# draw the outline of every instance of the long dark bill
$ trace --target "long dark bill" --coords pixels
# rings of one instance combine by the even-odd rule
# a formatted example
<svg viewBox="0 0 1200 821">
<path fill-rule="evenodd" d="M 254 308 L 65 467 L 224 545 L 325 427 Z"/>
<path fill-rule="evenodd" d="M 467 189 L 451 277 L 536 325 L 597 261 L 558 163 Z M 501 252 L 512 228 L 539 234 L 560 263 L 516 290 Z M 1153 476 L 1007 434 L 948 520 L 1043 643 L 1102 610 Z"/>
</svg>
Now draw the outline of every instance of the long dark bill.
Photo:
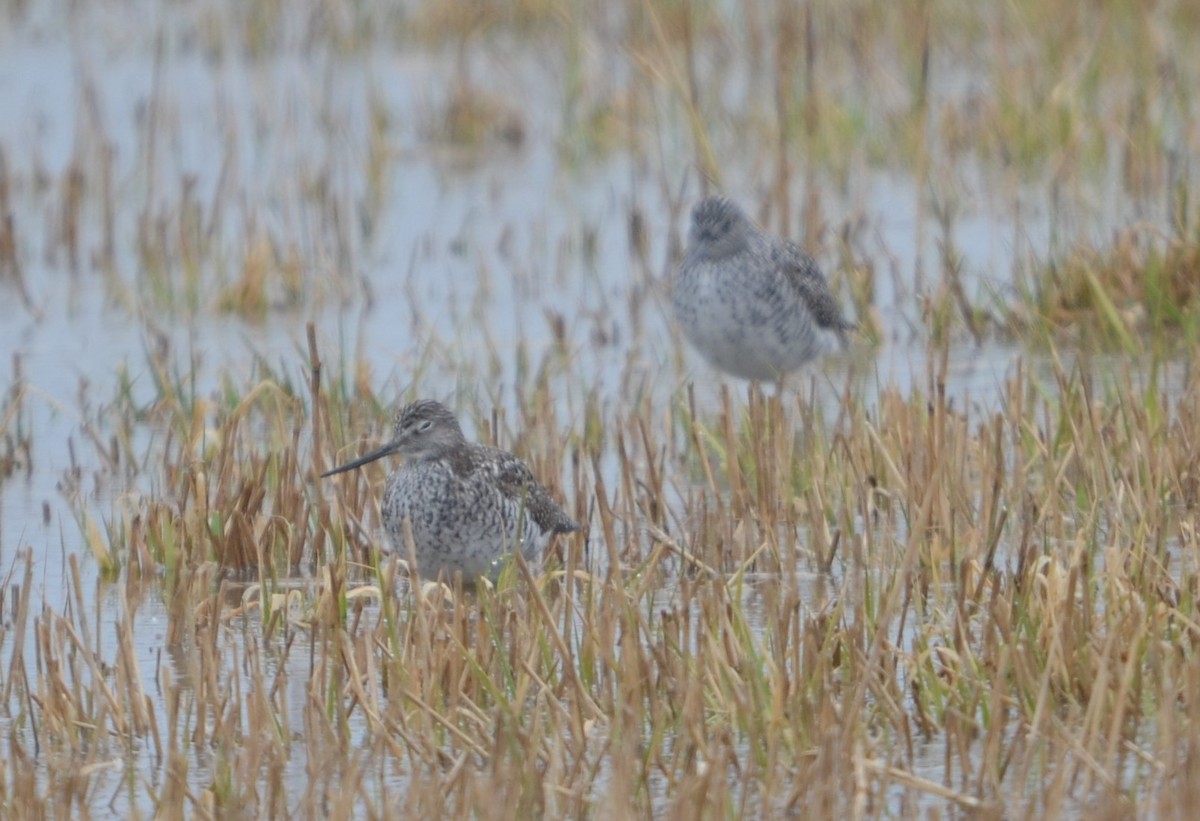
<svg viewBox="0 0 1200 821">
<path fill-rule="evenodd" d="M 352 470 L 388 455 L 394 452 L 396 446 L 394 442 L 390 442 L 377 450 L 352 461 L 322 473 L 320 477 L 325 478 L 337 474 Z"/>
</svg>

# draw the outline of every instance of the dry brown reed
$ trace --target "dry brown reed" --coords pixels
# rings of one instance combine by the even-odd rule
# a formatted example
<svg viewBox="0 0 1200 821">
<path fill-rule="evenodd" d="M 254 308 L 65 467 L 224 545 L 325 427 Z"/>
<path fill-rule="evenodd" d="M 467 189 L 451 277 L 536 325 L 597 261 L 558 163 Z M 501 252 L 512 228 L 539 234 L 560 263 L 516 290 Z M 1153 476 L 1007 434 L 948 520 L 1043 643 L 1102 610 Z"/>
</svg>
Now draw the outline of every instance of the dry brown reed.
<svg viewBox="0 0 1200 821">
<path fill-rule="evenodd" d="M 923 304 L 929 370 L 911 392 L 876 384 L 870 402 L 848 384 L 830 406 L 803 392 L 722 389 L 709 404 L 692 390 L 601 398 L 578 376 L 559 316 L 554 353 L 537 373 L 523 358 L 509 409 L 466 396 L 464 414 L 481 438 L 519 451 L 587 529 L 559 542 L 540 575 L 518 560 L 495 586 L 465 591 L 409 584 L 398 564 L 412 546 L 381 552 L 378 501 L 385 465 L 372 466 L 330 487 L 318 474 L 389 419 L 359 360 L 329 371 L 309 330 L 309 384 L 299 389 L 270 372 L 202 397 L 151 344 L 152 405 L 118 395 L 111 441 L 85 420 L 85 437 L 107 470 L 152 477 L 146 494 L 119 497 L 105 516 L 85 501 L 74 455 L 62 485 L 101 577 L 85 590 L 78 556 L 66 550 L 63 601 L 41 601 L 32 550 L 14 550 L 0 595 L 0 676 L 7 744 L 0 758 L 0 815 L 7 817 L 530 817 L 899 816 L 952 812 L 990 818 L 1096 813 L 1186 818 L 1198 803 L 1200 583 L 1200 380 L 1194 372 L 1061 354 L 1054 328 L 1075 327 L 1135 350 L 1196 342 L 1196 231 L 1165 123 L 1186 118 L 1190 92 L 1126 84 L 1127 77 L 1195 78 L 1179 43 L 1200 25 L 1186 5 L 1112 4 L 1100 15 L 1052 1 L 989 4 L 981 14 L 932 3 L 719 4 L 630 0 L 610 22 L 582 3 L 423 3 L 407 26 L 379 27 L 326 3 L 339 50 L 376 37 L 459 44 L 457 70 L 425 137 L 472 149 L 526 138 L 524 119 L 467 67 L 463 52 L 487 37 L 597 44 L 628 56 L 625 86 L 577 81 L 627 116 L 629 145 L 690 146 L 689 164 L 710 182 L 743 178 L 762 192 L 761 220 L 817 246 L 837 233 L 822 215 L 822 186 L 843 186 L 861 163 L 914 170 L 918 235 L 933 211 L 939 225 L 940 285 L 892 289 Z M 117 187 L 98 95 L 85 87 L 77 148 L 62 171 L 15 177 L 0 153 L 0 279 L 25 299 L 26 247 L 9 211 L 14 186 L 36 188 L 51 227 L 45 253 L 73 276 L 94 264 L 117 303 L 147 325 L 209 310 L 254 320 L 353 285 L 356 216 L 371 225 L 387 197 L 388 119 L 374 100 L 362 211 L 326 169 L 300 169 L 278 198 L 307 205 L 307 246 L 245 204 L 230 147 L 212 203 L 200 201 L 193 177 L 164 178 L 161 153 L 174 136 L 163 110 L 160 46 L 130 201 L 134 275 L 117 271 Z M 1173 235 L 1123 232 L 1109 251 L 1084 250 L 1046 266 L 1005 310 L 1010 332 L 1034 329 L 1048 353 L 1010 373 L 995 406 L 983 408 L 946 390 L 951 345 L 985 341 L 990 321 L 963 268 L 939 164 L 970 156 L 997 190 L 1042 177 L 1053 208 L 1116 151 L 1122 197 L 1171 188 Z M 34 461 L 20 360 L 0 404 L 0 482 L 18 480 Z M 864 255 L 848 222 L 839 243 L 858 318 L 882 334 L 876 295 L 889 260 Z M 238 5 L 228 38 L 258 59 L 288 36 L 283 3 Z M 745 52 L 743 104 L 727 107 L 731 54 Z M 647 269 L 642 211 L 630 208 L 631 243 Z M 130 430 L 154 429 L 141 451 Z M 674 166 L 656 184 L 675 192 Z"/>
<path fill-rule="evenodd" d="M 656 407 L 649 398 L 615 411 L 598 441 L 560 431 L 552 402 L 540 397 L 523 404 L 516 447 L 554 487 L 565 465 L 570 508 L 590 524 L 540 576 L 519 563 L 492 589 L 409 595 L 392 556 L 375 553 L 380 470 L 330 489 L 314 483 L 314 467 L 331 464 L 351 405 L 323 391 L 316 367 L 308 403 L 267 382 L 248 387 L 239 402 L 163 443 L 164 494 L 134 506 L 108 536 L 121 563 L 151 561 L 167 568 L 164 662 L 148 668 L 131 631 L 149 587 L 129 583 L 115 624 L 89 609 L 74 557 L 67 606 L 30 613 L 31 557 L 16 563 L 5 608 L 14 635 L 31 628 L 34 643 L 10 642 L 4 682 L 8 704 L 21 708 L 5 765 L 9 807 L 34 796 L 53 811 L 85 814 L 103 802 L 164 815 L 295 814 L 625 815 L 710 813 L 889 814 L 946 804 L 996 817 L 1094 807 L 1180 811 L 1194 744 L 1196 533 L 1200 385 L 1193 376 L 1178 393 L 1122 375 L 1105 382 L 1084 366 L 1054 366 L 1045 381 L 1019 368 L 1006 384 L 1000 410 L 984 413 L 946 398 L 944 359 L 930 368 L 925 389 L 908 397 L 889 391 L 870 409 L 847 393 L 833 419 L 823 419 L 805 396 L 722 393 L 715 408 Z M 481 429 L 503 443 L 511 424 L 495 415 Z"/>
</svg>

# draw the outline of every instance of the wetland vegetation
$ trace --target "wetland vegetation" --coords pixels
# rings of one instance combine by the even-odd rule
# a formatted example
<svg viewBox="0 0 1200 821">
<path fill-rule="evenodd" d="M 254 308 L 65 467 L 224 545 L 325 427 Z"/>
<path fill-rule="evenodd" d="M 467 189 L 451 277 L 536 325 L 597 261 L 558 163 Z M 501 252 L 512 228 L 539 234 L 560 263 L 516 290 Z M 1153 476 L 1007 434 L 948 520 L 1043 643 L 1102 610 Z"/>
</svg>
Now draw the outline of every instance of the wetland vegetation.
<svg viewBox="0 0 1200 821">
<path fill-rule="evenodd" d="M 0 815 L 7 817 L 855 817 L 1188 817 L 1200 800 L 1200 528 L 1200 380 L 1192 364 L 1200 339 L 1199 12 L 1189 3 L 710 2 L 557 0 L 328 3 L 56 4 L 29 0 L 0 5 L 6 101 L 0 132 L 0 337 L 9 367 L 0 388 Z M 585 531 L 558 539 L 543 574 L 517 562 L 479 591 L 410 590 L 380 527 L 381 462 L 330 484 L 319 473 L 387 437 L 392 408 L 424 395 L 446 401 L 474 439 L 518 452 Z M 664 305 L 691 204 L 714 188 L 736 197 L 761 226 L 800 241 L 821 263 L 859 334 L 777 392 L 720 376 L 682 343 Z"/>
</svg>

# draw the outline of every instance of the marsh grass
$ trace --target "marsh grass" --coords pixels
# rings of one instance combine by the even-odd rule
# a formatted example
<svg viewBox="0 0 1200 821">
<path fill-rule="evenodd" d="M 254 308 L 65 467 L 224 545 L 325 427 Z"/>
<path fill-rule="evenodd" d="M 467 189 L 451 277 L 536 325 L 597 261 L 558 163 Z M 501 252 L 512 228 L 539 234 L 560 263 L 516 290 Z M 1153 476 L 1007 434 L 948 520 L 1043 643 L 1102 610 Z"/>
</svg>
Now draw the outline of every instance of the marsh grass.
<svg viewBox="0 0 1200 821">
<path fill-rule="evenodd" d="M 1142 339 L 1176 338 L 1181 346 L 1191 346 L 1195 343 L 1200 313 L 1200 246 L 1195 237 L 1165 238 L 1153 232 L 1130 230 L 1118 235 L 1110 248 L 1079 247 L 1065 258 L 1031 274 L 1032 286 L 1026 286 L 1030 308 L 1037 312 L 1052 333 L 1070 332 L 1086 341 L 1135 351 Z"/>
<path fill-rule="evenodd" d="M 423 385 L 424 368 L 462 363 L 465 374 L 505 379 L 513 402 L 463 389 L 456 409 L 482 440 L 518 451 L 586 529 L 558 540 L 541 573 L 516 560 L 494 587 L 446 590 L 400 569 L 412 546 L 382 543 L 378 504 L 387 464 L 329 482 L 319 473 L 388 433 L 392 407 L 412 395 L 380 396 L 362 355 L 320 350 L 310 325 L 304 378 L 255 361 L 254 377 L 223 376 L 216 392 L 197 389 L 198 362 L 175 359 L 158 324 L 209 311 L 260 322 L 327 294 L 354 292 L 359 217 L 370 235 L 389 192 L 391 120 L 372 97 L 362 208 L 323 164 L 272 192 L 317 229 L 296 241 L 244 188 L 227 156 L 210 202 L 161 156 L 178 136 L 157 81 L 139 128 L 138 185 L 118 187 L 99 97 L 86 93 L 72 160 L 55 172 L 16 173 L 0 153 L 0 277 L 26 302 L 29 252 L 12 191 L 28 188 L 50 227 L 44 251 L 71 276 L 100 268 L 113 301 L 146 324 L 150 400 L 124 371 L 105 409 L 81 412 L 83 443 L 106 472 L 137 488 L 114 499 L 90 493 L 73 444 L 61 486 L 85 559 L 64 547 L 62 601 L 44 601 L 32 548 L 11 549 L 0 591 L 0 666 L 7 744 L 0 758 L 0 813 L 6 817 L 909 816 L 934 811 L 982 818 L 1104 813 L 1186 818 L 1198 803 L 1200 380 L 1159 353 L 1170 344 L 1195 345 L 1195 236 L 1171 123 L 1189 120 L 1179 77 L 1195 80 L 1183 48 L 1199 21 L 1129 3 L 1090 17 L 1069 4 L 1014 2 L 972 15 L 957 7 L 915 3 L 733 6 L 632 0 L 606 23 L 586 5 L 530 1 L 421 4 L 401 34 L 384 27 L 378 37 L 459 47 L 444 103 L 428 112 L 423 137 L 482 155 L 490 143 L 525 139 L 523 113 L 467 68 L 464 52 L 490 36 L 523 46 L 567 44 L 571 89 L 596 89 L 564 118 L 565 142 L 581 163 L 621 116 L 630 151 L 690 149 L 686 162 L 710 182 L 748 178 L 773 226 L 811 242 L 829 237 L 820 197 L 822 185 L 843 185 L 863 158 L 935 181 L 936 285 L 897 286 L 897 305 L 876 304 L 888 259 L 871 256 L 852 220 L 836 241 L 854 307 L 868 340 L 886 339 L 884 312 L 918 306 L 928 369 L 904 392 L 878 383 L 870 402 L 848 382 L 820 404 L 817 390 L 598 393 L 555 314 L 552 351 L 522 351 L 509 375 L 490 336 L 477 374 L 453 341 L 428 345 L 407 385 Z M 970 154 L 1025 180 L 1046 178 L 1052 202 L 1069 193 L 1075 173 L 1119 159 L 1121 196 L 1172 194 L 1172 236 L 1121 232 L 1111 248 L 1084 248 L 1029 271 L 1013 305 L 981 307 L 954 240 L 958 214 L 939 164 Z M 1044 368 L 1019 364 L 987 408 L 946 389 L 951 347 L 994 330 L 1029 336 L 1043 345 Z M 259 60 L 284 47 L 296 22 L 278 2 L 253 3 L 199 24 L 214 58 L 231 47 Z M 36 435 L 20 359 L 0 403 L 0 475 L 6 483 L 32 472 Z M 1154 354 L 1150 365 L 1095 360 L 1058 333 Z M 630 58 L 620 79 L 588 78 L 587 49 L 609 48 Z M 631 206 L 629 243 L 647 271 L 646 222 Z M 353 50 L 363 18 L 324 35 Z M 86 589 L 80 562 L 96 562 L 95 590 Z M 729 82 L 744 83 L 742 103 L 729 105 Z M 653 184 L 676 190 L 670 165 Z"/>
<path fill-rule="evenodd" d="M 731 178 L 749 180 L 770 226 L 813 245 L 826 233 L 823 188 L 846 189 L 862 164 L 903 170 L 942 187 L 936 164 L 946 159 L 1014 170 L 990 173 L 982 184 L 1004 190 L 1016 179 L 1046 182 L 1052 204 L 1080 195 L 1079 180 L 1118 167 L 1111 196 L 1167 200 L 1181 238 L 1194 234 L 1187 196 L 1191 178 L 1185 132 L 1191 104 L 1183 81 L 1196 69 L 1170 37 L 1194 34 L 1194 14 L 1119 6 L 1093 19 L 1061 5 L 1014 4 L 975 15 L 915 2 L 870 9 L 859 4 L 802 10 L 785 3 L 753 2 L 737 10 L 718 4 L 629 2 L 611 19 L 584 4 L 532 0 L 521 3 L 420 3 L 404 14 L 369 8 L 328 16 L 323 35 L 336 52 L 370 43 L 366 30 L 401 45 L 452 46 L 447 80 L 412 124 L 432 153 L 450 145 L 457 157 L 495 157 L 489 146 L 522 147 L 534 121 L 506 87 L 508 75 L 490 76 L 478 66 L 496 42 L 497 58 L 539 48 L 563 74 L 561 148 L 573 164 L 604 157 L 617 145 L 637 155 L 673 150 L 686 133 L 692 155 L 664 170 L 663 188 L 677 187 L 677 176 L 697 171 L 701 190 Z M 183 139 L 163 77 L 163 44 L 154 56 L 156 78 L 139 131 L 138 181 L 132 192 L 121 187 L 103 95 L 87 81 L 81 85 L 77 138 L 67 165 L 18 174 L 0 157 L 0 214 L 15 194 L 36 187 L 50 226 L 46 255 L 69 271 L 101 270 L 116 300 L 134 309 L 185 316 L 220 309 L 252 321 L 355 291 L 356 229 L 372 233 L 387 200 L 395 154 L 387 146 L 403 123 L 390 118 L 378 89 L 368 95 L 360 156 L 367 194 L 362 204 L 330 162 L 303 156 L 292 162 L 269 198 L 295 204 L 285 213 L 260 205 L 253 181 L 241 178 L 232 131 L 221 146 L 215 191 L 204 190 L 194 170 L 172 165 L 166 148 Z M 1166 249 L 1145 235 L 1118 240 L 1112 263 L 1082 261 L 1088 250 L 1040 261 L 1038 275 L 1017 293 L 1022 320 L 1043 327 L 1094 303 L 1102 335 L 1123 342 L 1120 328 L 1142 321 L 1122 308 L 1123 287 L 1104 305 L 1111 284 L 1100 274 L 1098 288 L 1077 271 L 1134 263 L 1164 271 L 1138 298 L 1172 324 L 1194 237 Z M 203 42 L 216 25 L 249 56 L 288 50 L 299 25 L 266 37 L 285 12 L 269 1 L 195 25 Z M 0 225 L 0 271 L 31 304 L 23 273 L 28 256 L 19 215 Z M 136 213 L 134 260 L 118 255 L 123 209 Z M 978 340 L 980 319 L 968 307 L 975 293 L 952 293 L 968 332 Z M 340 112 L 335 98 L 313 103 L 331 123 Z M 594 51 L 628 54 L 628 65 L 594 57 Z M 1127 83 L 1130 72 L 1148 72 L 1156 84 Z M 1138 247 L 1137 259 L 1121 261 L 1119 245 Z M 268 118 L 276 114 L 261 103 L 248 114 Z M 851 288 L 856 298 L 871 290 L 856 278 Z M 770 150 L 743 151 L 748 138 Z"/>
<path fill-rule="evenodd" d="M 635 405 L 617 409 L 600 439 L 564 433 L 545 396 L 523 403 L 519 426 L 480 407 L 470 411 L 484 438 L 516 447 L 589 528 L 561 541 L 543 576 L 516 562 L 493 589 L 408 592 L 395 554 L 380 554 L 375 506 L 385 470 L 364 470 L 333 487 L 315 480 L 317 469 L 332 464 L 359 401 L 323 390 L 323 366 L 314 346 L 307 399 L 264 379 L 215 406 L 162 441 L 162 490 L 96 531 L 120 567 L 163 566 L 162 582 L 125 584 L 114 635 L 88 608 L 73 556 L 69 607 L 28 613 L 31 556 L 21 553 L 4 603 L 15 635 L 30 625 L 37 653 L 10 641 L 4 685 L 17 722 L 6 762 L 9 806 L 33 797 L 63 812 L 110 800 L 167 814 L 228 814 L 252 805 L 269 814 L 643 815 L 669 806 L 674 812 L 893 814 L 943 801 L 994 817 L 1093 806 L 1177 811 L 1194 744 L 1196 533 L 1200 387 L 1193 376 L 1175 393 L 1126 373 L 1102 381 L 1084 364 L 1053 367 L 1048 382 L 1016 370 L 995 413 L 957 406 L 945 397 L 945 360 L 931 364 L 924 389 L 907 396 L 887 390 L 873 409 L 842 396 L 835 419 L 823 419 L 801 395 L 722 392 L 717 407 Z M 164 664 L 139 662 L 131 628 L 148 595 L 162 595 L 168 622 Z"/>
<path fill-rule="evenodd" d="M 0 454 L 0 479 L 10 478 L 22 467 L 27 475 L 33 470 L 31 440 L 32 434 L 26 401 L 27 386 L 22 359 L 17 353 L 12 356 L 12 381 L 0 399 L 0 436 L 3 442 L 3 450 Z"/>
</svg>

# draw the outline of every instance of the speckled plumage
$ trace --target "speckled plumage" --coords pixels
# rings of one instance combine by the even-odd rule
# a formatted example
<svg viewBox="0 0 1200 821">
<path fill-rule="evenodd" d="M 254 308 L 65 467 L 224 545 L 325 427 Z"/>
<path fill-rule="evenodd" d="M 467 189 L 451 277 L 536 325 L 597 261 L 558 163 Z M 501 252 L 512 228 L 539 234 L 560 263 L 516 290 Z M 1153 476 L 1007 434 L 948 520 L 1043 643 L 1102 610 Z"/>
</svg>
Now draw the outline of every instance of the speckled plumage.
<svg viewBox="0 0 1200 821">
<path fill-rule="evenodd" d="M 323 474 L 327 476 L 349 470 L 393 453 L 403 456 L 406 461 L 388 477 L 382 500 L 382 519 L 394 549 L 402 556 L 407 556 L 402 523 L 406 517 L 410 520 L 418 569 L 422 578 L 433 579 L 441 575 L 448 581 L 458 572 L 468 584 L 481 576 L 494 579 L 508 555 L 518 543 L 527 561 L 538 561 L 553 535 L 580 529 L 537 480 L 524 462 L 505 450 L 467 442 L 453 413 L 437 401 L 421 400 L 404 407 L 397 415 L 393 440 L 375 452 Z"/>
<path fill-rule="evenodd" d="M 725 197 L 709 197 L 694 207 L 687 249 L 672 288 L 672 300 L 675 316 L 689 342 L 715 367 L 742 378 L 776 381 L 818 356 L 824 347 L 823 330 L 840 336 L 857 326 L 846 321 L 816 262 L 794 243 L 760 231 L 737 205 Z"/>
</svg>

